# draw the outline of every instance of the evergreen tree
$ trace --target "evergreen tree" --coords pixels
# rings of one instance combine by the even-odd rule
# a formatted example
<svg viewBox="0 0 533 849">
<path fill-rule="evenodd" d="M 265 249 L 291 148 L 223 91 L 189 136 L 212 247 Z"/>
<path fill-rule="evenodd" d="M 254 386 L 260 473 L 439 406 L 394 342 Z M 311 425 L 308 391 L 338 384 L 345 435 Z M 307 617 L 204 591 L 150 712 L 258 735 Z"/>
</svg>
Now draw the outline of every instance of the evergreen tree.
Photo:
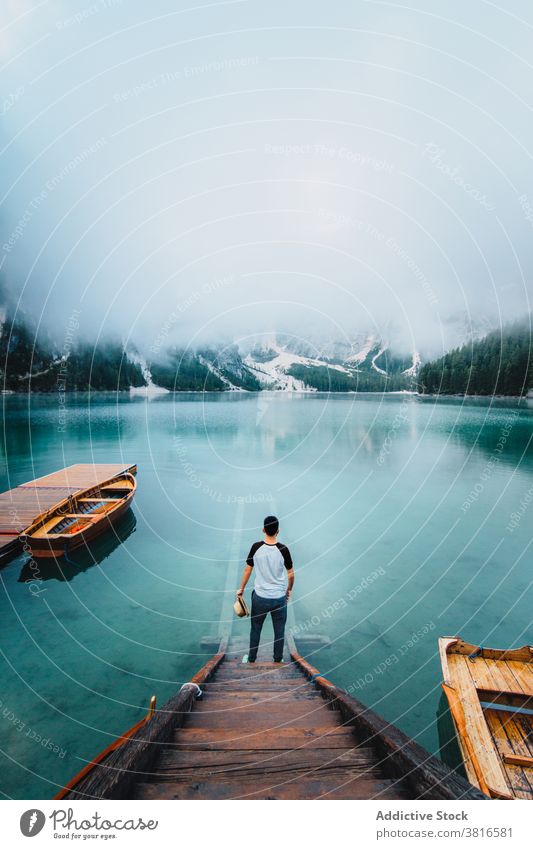
<svg viewBox="0 0 533 849">
<path fill-rule="evenodd" d="M 437 360 L 427 363 L 421 368 L 418 379 L 418 388 L 421 393 L 441 394 L 492 395 L 518 396 L 527 394 L 528 389 L 533 385 L 532 350 L 532 331 L 529 321 L 522 321 L 492 332 L 482 339 L 454 350 Z"/>
</svg>

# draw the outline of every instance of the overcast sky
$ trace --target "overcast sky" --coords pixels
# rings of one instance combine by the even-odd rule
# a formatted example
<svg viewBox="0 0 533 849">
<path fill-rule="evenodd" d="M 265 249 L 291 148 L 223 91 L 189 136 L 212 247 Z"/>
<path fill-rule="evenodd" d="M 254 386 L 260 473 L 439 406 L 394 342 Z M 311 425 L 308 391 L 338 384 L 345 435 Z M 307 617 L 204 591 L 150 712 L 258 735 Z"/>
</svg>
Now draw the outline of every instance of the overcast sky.
<svg viewBox="0 0 533 849">
<path fill-rule="evenodd" d="M 185 342 L 283 331 L 299 335 L 341 336 L 370 331 L 385 333 L 400 345 L 438 353 L 464 322 L 494 322 L 529 312 L 533 269 L 533 59 L 533 9 L 529 2 L 410 2 L 311 2 L 307 0 L 244 0 L 214 3 L 128 0 L 3 0 L 0 14 L 1 146 L 0 275 L 28 311 L 61 339 L 72 310 L 80 310 L 80 335 L 119 333 L 147 349 L 162 335 Z"/>
</svg>

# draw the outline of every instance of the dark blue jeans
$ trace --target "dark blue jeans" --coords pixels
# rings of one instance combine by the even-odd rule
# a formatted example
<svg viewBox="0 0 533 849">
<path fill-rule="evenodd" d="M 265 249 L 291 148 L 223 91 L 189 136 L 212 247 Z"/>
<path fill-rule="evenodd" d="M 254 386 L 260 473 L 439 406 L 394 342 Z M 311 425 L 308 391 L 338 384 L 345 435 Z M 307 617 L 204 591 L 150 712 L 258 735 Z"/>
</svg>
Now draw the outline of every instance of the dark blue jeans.
<svg viewBox="0 0 533 849">
<path fill-rule="evenodd" d="M 272 617 L 274 636 L 273 653 L 275 662 L 280 662 L 283 658 L 284 637 L 287 614 L 287 601 L 285 596 L 273 599 L 260 597 L 253 590 L 252 595 L 251 624 L 249 658 L 249 662 L 255 662 L 258 650 L 262 628 L 266 617 L 270 613 Z"/>
</svg>

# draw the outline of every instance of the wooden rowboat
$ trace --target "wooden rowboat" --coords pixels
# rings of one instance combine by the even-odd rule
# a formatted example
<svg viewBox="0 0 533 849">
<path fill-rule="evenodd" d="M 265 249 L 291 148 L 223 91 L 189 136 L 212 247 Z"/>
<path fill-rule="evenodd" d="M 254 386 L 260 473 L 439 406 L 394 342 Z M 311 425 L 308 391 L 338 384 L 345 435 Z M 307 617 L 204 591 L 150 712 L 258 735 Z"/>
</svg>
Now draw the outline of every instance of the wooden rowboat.
<svg viewBox="0 0 533 849">
<path fill-rule="evenodd" d="M 533 799 L 533 646 L 527 646 L 511 650 L 501 650 L 478 647 L 465 642 L 458 637 L 443 637 L 438 640 L 443 676 L 443 688 L 447 697 L 467 775 L 470 782 L 491 798 Z"/>
<path fill-rule="evenodd" d="M 21 540 L 25 548 L 29 548 L 34 558 L 44 558 L 68 556 L 73 550 L 89 542 L 105 531 L 124 514 L 132 502 L 136 489 L 136 479 L 130 472 L 124 472 L 102 483 L 70 496 L 39 516 L 21 535 Z"/>
</svg>

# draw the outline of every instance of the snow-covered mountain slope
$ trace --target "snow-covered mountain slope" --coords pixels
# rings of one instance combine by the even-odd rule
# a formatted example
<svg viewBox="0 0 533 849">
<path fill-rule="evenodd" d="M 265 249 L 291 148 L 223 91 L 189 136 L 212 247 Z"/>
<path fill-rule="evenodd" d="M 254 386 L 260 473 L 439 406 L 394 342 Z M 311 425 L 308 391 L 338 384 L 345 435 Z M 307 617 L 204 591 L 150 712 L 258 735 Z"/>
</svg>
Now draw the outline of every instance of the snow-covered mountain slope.
<svg viewBox="0 0 533 849">
<path fill-rule="evenodd" d="M 216 377 L 223 383 L 227 390 L 242 391 L 241 387 L 237 386 L 230 378 L 226 376 L 225 370 L 219 364 L 217 359 L 213 362 L 202 354 L 198 354 L 198 360 L 203 365 Z"/>
<path fill-rule="evenodd" d="M 286 346 L 281 346 L 276 342 L 271 342 L 267 349 L 255 349 L 244 357 L 244 363 L 257 378 L 263 387 L 271 389 L 282 389 L 288 391 L 305 391 L 309 389 L 303 382 L 288 374 L 289 369 L 294 365 L 313 366 L 323 366 L 328 364 L 330 368 L 349 375 L 352 371 L 346 366 L 334 363 L 330 363 L 326 360 L 301 355 L 288 350 Z"/>
<path fill-rule="evenodd" d="M 171 353 L 163 372 L 164 385 L 176 390 L 194 387 L 199 390 L 207 386 L 205 374 L 212 378 L 207 389 L 240 391 L 275 390 L 291 392 L 332 391 L 366 391 L 410 389 L 421 363 L 421 357 L 417 351 L 406 357 L 393 352 L 384 340 L 371 334 L 362 334 L 350 340 L 306 340 L 272 334 L 249 342 L 242 351 L 237 344 L 214 346 L 193 351 Z M 146 363 L 138 359 L 149 387 L 154 385 L 153 377 Z M 162 373 L 152 364 L 155 376 Z M 191 374 L 196 376 L 191 384 Z"/>
<path fill-rule="evenodd" d="M 386 377 L 391 373 L 402 373 L 407 378 L 416 376 L 421 363 L 420 353 L 414 351 L 411 356 L 412 363 L 410 367 L 402 369 L 397 365 L 403 359 L 391 355 L 388 344 L 374 335 L 362 335 L 356 339 L 325 345 L 320 342 L 286 341 L 279 341 L 272 337 L 260 344 L 255 344 L 244 357 L 244 363 L 257 378 L 264 388 L 292 391 L 306 391 L 310 389 L 303 380 L 296 378 L 288 373 L 294 366 L 313 368 L 327 368 L 352 378 L 360 374 L 373 371 Z"/>
<path fill-rule="evenodd" d="M 377 337 L 373 335 L 368 335 L 361 344 L 355 343 L 359 349 L 350 354 L 346 359 L 346 362 L 355 365 L 364 363 L 367 359 L 371 351 L 376 347 L 377 341 Z"/>
<path fill-rule="evenodd" d="M 166 394 L 169 390 L 157 385 L 153 382 L 151 371 L 144 357 L 135 350 L 131 350 L 128 352 L 130 360 L 138 365 L 141 369 L 146 385 L 141 387 L 130 387 L 130 394 L 135 395 L 150 396 Z"/>
<path fill-rule="evenodd" d="M 377 352 L 371 359 L 371 367 L 380 374 L 387 375 L 387 371 L 378 366 L 376 362 L 387 350 L 387 346 L 380 346 Z"/>
<path fill-rule="evenodd" d="M 412 365 L 407 369 L 402 372 L 403 375 L 415 377 L 418 373 L 420 369 L 422 362 L 420 354 L 414 350 L 413 355 Z"/>
</svg>

